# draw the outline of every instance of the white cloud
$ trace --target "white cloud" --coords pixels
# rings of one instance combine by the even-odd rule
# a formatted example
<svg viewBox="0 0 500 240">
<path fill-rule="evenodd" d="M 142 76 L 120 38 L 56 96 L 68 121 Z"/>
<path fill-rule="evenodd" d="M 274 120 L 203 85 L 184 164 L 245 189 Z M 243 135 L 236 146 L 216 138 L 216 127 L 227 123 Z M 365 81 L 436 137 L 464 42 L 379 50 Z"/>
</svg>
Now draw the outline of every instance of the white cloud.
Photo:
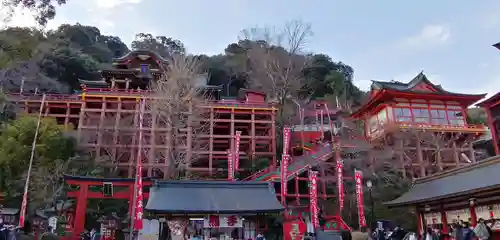
<svg viewBox="0 0 500 240">
<path fill-rule="evenodd" d="M 137 4 L 143 1 L 141 0 L 98 0 L 93 0 L 94 4 L 98 8 L 103 10 L 107 10 L 113 8 L 118 7 L 122 5 L 133 4 Z"/>
<path fill-rule="evenodd" d="M 128 11 L 127 15 L 131 17 L 135 15 L 128 13 L 134 11 L 134 5 L 141 3 L 144 0 L 92 0 L 90 1 L 69 1 L 68 3 L 57 8 L 57 13 L 55 19 L 50 21 L 47 26 L 48 29 L 52 29 L 56 28 L 60 25 L 65 23 L 74 24 L 78 22 L 82 24 L 96 26 L 105 34 L 114 33 L 115 23 L 123 12 L 118 11 L 114 11 L 114 9 L 124 9 L 121 11 Z M 5 23 L 0 22 L 0 27 L 14 26 L 27 27 L 36 27 L 37 25 L 34 19 L 34 12 L 25 9 L 17 8 L 13 13 L 11 18 Z M 7 16 L 6 14 L 10 11 L 3 6 L 0 10 L 0 16 Z"/>
<path fill-rule="evenodd" d="M 0 16 L 2 16 L 2 19 L 0 19 L 0 27 L 16 26 L 23 27 L 27 27 L 36 26 L 36 22 L 34 18 L 33 19 L 33 14 L 30 10 L 26 9 L 17 8 L 12 10 L 12 9 L 0 5 Z"/>
<path fill-rule="evenodd" d="M 416 34 L 412 36 L 405 38 L 397 44 L 402 47 L 429 47 L 437 45 L 441 45 L 446 43 L 450 40 L 451 36 L 451 30 L 448 26 L 444 25 L 426 25 Z"/>
</svg>

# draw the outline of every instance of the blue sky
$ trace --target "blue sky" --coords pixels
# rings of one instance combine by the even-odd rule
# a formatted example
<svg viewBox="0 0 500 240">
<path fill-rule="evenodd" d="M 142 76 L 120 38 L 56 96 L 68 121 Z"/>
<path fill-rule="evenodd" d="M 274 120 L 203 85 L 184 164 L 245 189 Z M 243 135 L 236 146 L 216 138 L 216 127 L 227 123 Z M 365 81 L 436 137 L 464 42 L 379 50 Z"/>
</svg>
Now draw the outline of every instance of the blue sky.
<svg viewBox="0 0 500 240">
<path fill-rule="evenodd" d="M 211 54 L 221 53 L 228 44 L 237 40 L 241 29 L 259 26 L 281 26 L 288 21 L 298 19 L 311 24 L 314 35 L 308 42 L 308 51 L 326 53 L 337 61 L 342 61 L 352 66 L 355 70 L 355 84 L 364 89 L 368 89 L 371 79 L 407 81 L 423 70 L 434 83 L 441 84 L 447 90 L 465 93 L 495 93 L 500 91 L 500 52 L 490 45 L 500 41 L 500 16 L 498 12 L 500 2 L 491 0 L 474 1 L 428 0 L 412 1 L 380 0 L 376 1 L 298 0 L 184 0 L 180 1 L 168 0 L 69 0 L 67 5 L 59 8 L 57 18 L 49 24 L 49 28 L 53 28 L 62 23 L 80 23 L 99 27 L 103 33 L 116 35 L 129 45 L 136 32 L 145 32 L 177 38 L 185 43 L 189 52 Z M 34 24 L 27 12 L 16 16 L 9 24 L 27 26 Z"/>
</svg>

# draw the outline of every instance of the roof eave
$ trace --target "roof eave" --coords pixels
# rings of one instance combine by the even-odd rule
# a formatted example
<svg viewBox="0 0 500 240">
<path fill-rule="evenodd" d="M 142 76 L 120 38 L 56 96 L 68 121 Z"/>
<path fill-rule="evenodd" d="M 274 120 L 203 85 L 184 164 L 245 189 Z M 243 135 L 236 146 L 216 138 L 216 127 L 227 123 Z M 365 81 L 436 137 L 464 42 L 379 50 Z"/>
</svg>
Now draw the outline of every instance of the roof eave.
<svg viewBox="0 0 500 240">
<path fill-rule="evenodd" d="M 485 188 L 475 189 L 468 191 L 459 192 L 430 198 L 421 199 L 409 201 L 398 201 L 399 198 L 396 199 L 388 202 L 385 202 L 382 204 L 390 208 L 404 207 L 406 206 L 417 205 L 421 204 L 453 198 L 470 196 L 475 193 L 481 191 L 498 188 L 499 185 L 493 185 Z"/>
<path fill-rule="evenodd" d="M 407 91 L 389 90 L 385 90 L 388 92 L 393 95 L 408 96 L 415 96 L 431 98 L 452 98 L 457 100 L 469 100 L 466 102 L 470 105 L 485 97 L 488 94 L 466 94 L 444 93 L 439 93 L 413 92 Z"/>
<path fill-rule="evenodd" d="M 169 210 L 167 209 L 163 210 L 151 209 L 145 208 L 148 212 L 160 214 L 244 214 L 249 214 L 270 213 L 279 213 L 285 210 L 284 208 L 278 209 L 253 210 L 231 210 L 203 211 L 181 210 L 173 210 L 175 209 Z"/>
<path fill-rule="evenodd" d="M 497 93 L 491 97 L 480 102 L 476 104 L 476 106 L 483 107 L 485 107 L 491 104 L 491 103 L 500 101 L 500 92 Z"/>
<path fill-rule="evenodd" d="M 385 95 L 386 91 L 387 90 L 383 89 L 379 91 L 378 91 L 375 96 L 371 97 L 371 98 L 368 103 L 365 104 L 360 108 L 356 111 L 350 115 L 350 118 L 354 118 L 357 119 L 361 117 L 362 117 L 363 113 L 364 113 L 374 105 L 381 98 Z"/>
</svg>

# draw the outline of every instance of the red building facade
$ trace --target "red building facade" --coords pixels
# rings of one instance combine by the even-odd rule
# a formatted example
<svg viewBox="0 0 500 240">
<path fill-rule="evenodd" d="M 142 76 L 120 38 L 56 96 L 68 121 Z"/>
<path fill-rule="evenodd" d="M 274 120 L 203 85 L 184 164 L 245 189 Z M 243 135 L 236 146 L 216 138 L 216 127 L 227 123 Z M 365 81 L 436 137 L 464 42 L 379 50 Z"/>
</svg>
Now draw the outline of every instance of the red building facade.
<svg viewBox="0 0 500 240">
<path fill-rule="evenodd" d="M 69 129 L 74 129 L 79 143 L 89 155 L 98 160 L 102 166 L 108 169 L 117 169 L 118 176 L 130 178 L 134 176 L 134 167 L 139 146 L 137 125 L 140 99 L 147 99 L 151 96 L 148 87 L 151 81 L 158 80 L 162 74 L 158 66 L 166 61 L 154 52 L 146 51 L 134 51 L 113 61 L 113 68 L 101 70 L 101 81 L 80 80 L 82 87 L 81 91 L 70 94 L 47 94 L 42 107 L 42 116 L 52 117 Z M 253 161 L 260 158 L 268 159 L 268 166 L 276 166 L 276 147 L 275 116 L 277 109 L 273 104 L 266 102 L 265 97 L 262 93 L 243 89 L 237 98 L 225 99 L 220 96 L 221 86 L 210 86 L 206 75 L 201 74 L 198 86 L 209 94 L 203 106 L 207 113 L 206 119 L 209 130 L 195 138 L 206 147 L 195 149 L 190 137 L 180 147 L 186 148 L 186 154 L 196 154 L 196 161 L 191 163 L 188 170 L 204 178 L 224 177 L 227 172 L 227 150 L 234 146 L 236 131 L 241 131 L 240 154 L 241 167 L 234 171 L 246 174 L 243 166 L 251 166 Z M 144 128 L 143 150 L 148 153 L 143 156 L 143 176 L 162 178 L 166 177 L 169 162 L 171 138 L 165 137 L 167 129 L 164 122 L 154 121 Z M 42 94 L 9 93 L 9 97 L 24 113 L 38 114 L 42 100 Z M 146 117 L 151 113 L 145 113 Z"/>
<path fill-rule="evenodd" d="M 493 96 L 483 101 L 477 105 L 484 108 L 486 112 L 488 125 L 490 129 L 491 133 L 492 144 L 496 155 L 500 155 L 500 138 L 499 140 L 500 134 L 500 93 L 498 93 Z"/>
<path fill-rule="evenodd" d="M 438 229 L 445 233 L 451 233 L 450 227 L 452 223 L 463 221 L 475 226 L 481 218 L 491 225 L 493 232 L 493 237 L 490 239 L 500 239 L 500 200 L 498 196 L 500 188 L 500 181 L 498 180 L 497 173 L 500 168 L 500 156 L 495 156 L 479 162 L 426 177 L 416 180 L 415 184 L 409 191 L 398 198 L 385 204 L 390 207 L 410 207 L 416 210 L 418 218 L 418 230 L 421 235 L 427 227 Z"/>
<path fill-rule="evenodd" d="M 415 178 L 423 177 L 437 172 L 456 167 L 476 161 L 472 141 L 486 132 L 484 126 L 468 124 L 465 111 L 467 107 L 485 96 L 485 94 L 473 95 L 448 92 L 439 85 L 434 84 L 421 72 L 414 79 L 407 83 L 373 81 L 369 101 L 354 113 L 351 117 L 364 121 L 365 135 L 372 142 L 381 142 L 394 148 L 398 156 L 393 161 L 406 177 Z"/>
</svg>

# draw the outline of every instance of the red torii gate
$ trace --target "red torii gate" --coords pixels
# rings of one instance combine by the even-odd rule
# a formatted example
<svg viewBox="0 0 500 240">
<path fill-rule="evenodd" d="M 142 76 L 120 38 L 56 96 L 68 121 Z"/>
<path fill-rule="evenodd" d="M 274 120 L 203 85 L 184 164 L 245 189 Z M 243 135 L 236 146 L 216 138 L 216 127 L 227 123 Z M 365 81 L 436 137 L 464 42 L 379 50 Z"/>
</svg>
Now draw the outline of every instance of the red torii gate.
<svg viewBox="0 0 500 240">
<path fill-rule="evenodd" d="M 133 195 L 135 182 L 135 178 L 101 178 L 78 176 L 65 175 L 64 179 L 69 186 L 77 186 L 78 190 L 67 192 L 67 197 L 76 199 L 76 206 L 74 218 L 72 235 L 77 236 L 84 231 L 87 203 L 87 199 L 123 199 L 129 201 L 129 212 L 131 212 L 133 201 Z M 115 192 L 110 196 L 105 195 L 103 191 L 97 192 L 89 191 L 89 187 L 102 187 L 108 183 L 112 183 L 113 189 L 118 188 L 124 188 L 120 191 Z M 152 182 L 151 178 L 143 178 L 143 187 L 152 187 Z M 149 192 L 143 192 L 143 199 L 149 199 Z"/>
</svg>

